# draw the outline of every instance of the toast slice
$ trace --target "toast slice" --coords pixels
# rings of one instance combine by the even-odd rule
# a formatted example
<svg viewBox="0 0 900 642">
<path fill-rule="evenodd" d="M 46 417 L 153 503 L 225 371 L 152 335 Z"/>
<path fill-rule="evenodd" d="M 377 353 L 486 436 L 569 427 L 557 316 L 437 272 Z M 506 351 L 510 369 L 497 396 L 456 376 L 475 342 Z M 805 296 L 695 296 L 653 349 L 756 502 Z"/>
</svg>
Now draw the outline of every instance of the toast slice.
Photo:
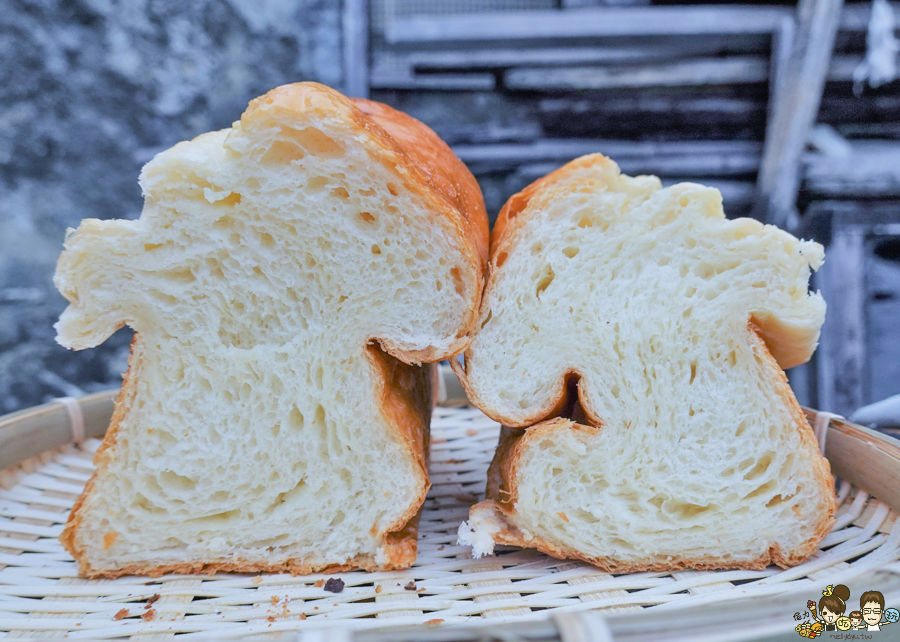
<svg viewBox="0 0 900 642">
<path fill-rule="evenodd" d="M 806 361 L 814 350 L 826 307 L 820 295 L 807 292 L 809 274 L 824 260 L 821 246 L 750 219 L 725 220 L 719 191 L 688 183 L 662 189 L 657 177 L 624 177 L 612 161 L 596 154 L 578 159 L 513 196 L 502 211 L 492 237 L 491 272 L 481 308 L 480 330 L 465 354 L 465 366 L 453 363 L 470 399 L 505 427 L 491 469 L 486 501 L 474 507 L 459 539 L 484 555 L 497 543 L 536 547 L 557 557 L 585 559 L 608 571 L 666 571 L 684 568 L 762 568 L 771 562 L 790 567 L 810 555 L 831 527 L 836 506 L 830 470 L 781 370 Z"/>
<path fill-rule="evenodd" d="M 426 466 L 430 415 L 433 402 L 433 366 L 422 365 L 458 354 L 472 338 L 486 268 L 487 220 L 478 186 L 463 165 L 431 130 L 412 118 L 377 103 L 349 99 L 320 84 L 302 83 L 280 87 L 253 101 L 232 128 L 203 135 L 158 154 L 141 172 L 145 204 L 140 220 L 86 220 L 67 237 L 54 282 L 70 303 L 56 325 L 59 343 L 74 350 L 96 346 L 125 323 L 136 331 L 128 370 L 112 422 L 95 460 L 97 468 L 59 537 L 88 577 L 209 571 L 286 571 L 297 574 L 321 570 L 406 568 L 415 560 L 417 516 L 429 486 Z"/>
</svg>

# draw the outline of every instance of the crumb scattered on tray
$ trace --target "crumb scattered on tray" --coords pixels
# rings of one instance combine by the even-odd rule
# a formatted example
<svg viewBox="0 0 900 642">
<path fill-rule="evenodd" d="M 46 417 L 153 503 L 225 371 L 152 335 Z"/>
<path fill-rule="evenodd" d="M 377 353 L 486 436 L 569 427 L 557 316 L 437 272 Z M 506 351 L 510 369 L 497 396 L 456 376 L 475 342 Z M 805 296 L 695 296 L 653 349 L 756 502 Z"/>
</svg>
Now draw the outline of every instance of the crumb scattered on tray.
<svg viewBox="0 0 900 642">
<path fill-rule="evenodd" d="M 382 592 L 382 590 L 383 590 L 381 585 L 376 585 L 375 589 L 375 593 L 377 594 Z"/>
<path fill-rule="evenodd" d="M 147 621 L 151 621 L 155 617 L 156 613 L 155 609 L 149 609 L 141 616 L 143 620 Z"/>
<path fill-rule="evenodd" d="M 113 619 L 117 621 L 121 620 L 129 615 L 129 610 L 127 609 L 121 609 L 114 615 Z"/>
<path fill-rule="evenodd" d="M 268 616 L 267 619 L 270 622 L 274 622 L 275 620 L 275 616 Z"/>
<path fill-rule="evenodd" d="M 324 590 L 334 593 L 341 593 L 344 589 L 345 583 L 339 578 L 329 578 L 324 585 Z"/>
<path fill-rule="evenodd" d="M 300 620 L 306 620 L 307 618 L 306 614 L 305 613 L 301 613 L 300 616 Z"/>
<path fill-rule="evenodd" d="M 441 623 L 445 621 L 442 619 L 431 619 L 433 620 L 429 620 L 424 623 L 426 626 L 429 625 L 436 625 Z"/>
<path fill-rule="evenodd" d="M 146 603 L 145 608 L 148 608 L 153 604 L 160 599 L 160 594 L 155 594 L 149 598 Z"/>
<path fill-rule="evenodd" d="M 414 581 L 410 581 L 405 585 L 404 589 L 410 591 L 416 591 L 417 587 L 415 582 Z"/>
<path fill-rule="evenodd" d="M 317 580 L 314 584 L 314 587 L 320 588 L 324 586 L 325 582 L 325 580 L 323 579 L 319 579 L 321 580 Z"/>
<path fill-rule="evenodd" d="M 257 585 L 261 584 L 263 580 L 262 576 L 257 576 L 253 578 L 252 577 L 251 583 Z"/>
<path fill-rule="evenodd" d="M 279 599 L 277 595 L 273 595 L 272 597 L 271 595 L 271 603 L 273 606 L 278 604 Z"/>
<path fill-rule="evenodd" d="M 469 436 L 474 436 L 478 434 L 478 430 L 470 428 L 466 430 L 466 434 Z"/>
</svg>

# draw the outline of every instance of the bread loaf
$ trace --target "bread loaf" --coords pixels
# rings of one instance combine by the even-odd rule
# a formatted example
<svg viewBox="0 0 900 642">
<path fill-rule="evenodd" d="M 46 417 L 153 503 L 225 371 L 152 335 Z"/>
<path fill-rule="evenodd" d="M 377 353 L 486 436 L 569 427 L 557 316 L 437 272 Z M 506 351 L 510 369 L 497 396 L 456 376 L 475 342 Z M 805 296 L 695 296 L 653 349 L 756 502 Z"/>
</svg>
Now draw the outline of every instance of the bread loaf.
<svg viewBox="0 0 900 642">
<path fill-rule="evenodd" d="M 477 335 L 456 370 L 472 401 L 505 427 L 489 475 L 486 501 L 474 507 L 460 530 L 460 541 L 473 546 L 476 555 L 491 552 L 495 543 L 534 547 L 556 556 L 589 561 L 608 571 L 667 571 L 683 568 L 762 568 L 771 562 L 789 567 L 809 556 L 832 526 L 835 503 L 831 474 L 781 369 L 805 362 L 814 350 L 826 307 L 820 295 L 807 292 L 809 274 L 824 260 L 822 247 L 750 219 L 725 220 L 718 190 L 686 183 L 663 189 L 657 177 L 625 177 L 609 159 L 594 155 L 578 159 L 513 196 L 502 211 L 492 237 L 491 264 Z"/>
<path fill-rule="evenodd" d="M 136 330 L 129 366 L 111 425 L 96 458 L 97 469 L 72 512 L 61 539 L 87 577 L 226 570 L 310 572 L 322 570 L 407 568 L 415 559 L 417 516 L 429 486 L 426 466 L 433 372 L 427 364 L 464 350 L 474 329 L 486 265 L 487 220 L 477 183 L 444 143 L 423 124 L 382 104 L 350 99 L 314 82 L 282 86 L 255 100 L 234 126 L 177 145 L 148 162 L 140 177 L 146 205 L 139 220 L 86 220 L 67 237 L 54 282 L 70 303 L 56 326 L 60 344 L 77 350 L 97 345 L 125 323 Z"/>
</svg>

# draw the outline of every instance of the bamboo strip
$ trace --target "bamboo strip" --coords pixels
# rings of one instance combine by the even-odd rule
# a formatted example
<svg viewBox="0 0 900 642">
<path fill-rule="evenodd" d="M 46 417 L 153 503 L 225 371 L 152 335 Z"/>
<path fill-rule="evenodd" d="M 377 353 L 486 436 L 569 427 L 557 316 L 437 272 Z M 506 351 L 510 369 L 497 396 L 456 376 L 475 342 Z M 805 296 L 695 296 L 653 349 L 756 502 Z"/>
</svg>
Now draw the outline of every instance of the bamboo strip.
<svg viewBox="0 0 900 642">
<path fill-rule="evenodd" d="M 454 541 L 457 526 L 481 492 L 499 427 L 474 409 L 442 407 L 433 413 L 432 486 L 420 522 L 419 561 L 410 571 L 381 573 L 343 572 L 344 591 L 324 594 L 314 583 L 327 577 L 320 574 L 304 577 L 221 574 L 203 578 L 172 575 L 157 579 L 130 577 L 107 581 L 78 580 L 75 566 L 56 539 L 70 507 L 91 471 L 90 457 L 100 443 L 94 438 L 78 448 L 69 445 L 25 460 L 0 473 L 0 630 L 14 636 L 168 639 L 174 636 L 230 638 L 313 627 L 339 622 L 357 629 L 416 624 L 420 639 L 429 639 L 433 626 L 460 625 L 473 620 L 504 622 L 534 621 L 538 633 L 537 620 L 548 614 L 601 610 L 611 621 L 641 613 L 640 621 L 659 609 L 670 619 L 687 606 L 716 604 L 747 596 L 759 600 L 827 582 L 844 581 L 888 567 L 900 560 L 900 527 L 891 506 L 893 488 L 880 488 L 879 501 L 852 484 L 876 478 L 891 479 L 894 472 L 877 469 L 900 461 L 900 449 L 880 435 L 837 419 L 831 423 L 827 453 L 841 481 L 838 487 L 839 510 L 836 526 L 813 557 L 794 569 L 753 571 L 605 574 L 584 563 L 555 560 L 533 550 L 503 551 L 494 559 L 475 561 Z M 67 415 L 44 407 L 18 414 L 36 430 L 68 435 Z M 112 393 L 100 396 L 106 410 L 91 413 L 90 434 L 100 435 L 112 411 Z M 157 593 L 153 618 L 142 618 L 146 601 Z M 1 430 L 15 430 L 16 422 L 0 417 Z M 441 639 L 461 639 L 461 629 Z M 128 617 L 114 619 L 123 608 L 129 611 Z M 404 588 L 412 580 L 416 590 Z"/>
</svg>

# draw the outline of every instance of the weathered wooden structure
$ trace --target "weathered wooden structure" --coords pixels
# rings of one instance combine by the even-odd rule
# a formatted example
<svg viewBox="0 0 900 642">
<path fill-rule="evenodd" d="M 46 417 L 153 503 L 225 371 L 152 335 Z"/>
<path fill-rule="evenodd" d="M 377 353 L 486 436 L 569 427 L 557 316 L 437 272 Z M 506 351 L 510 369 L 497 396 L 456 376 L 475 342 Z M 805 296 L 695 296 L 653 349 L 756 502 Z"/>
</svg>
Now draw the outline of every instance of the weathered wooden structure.
<svg viewBox="0 0 900 642">
<path fill-rule="evenodd" d="M 828 244 L 828 262 L 816 280 L 831 306 L 817 361 L 790 374 L 801 401 L 842 413 L 900 391 L 900 255 L 896 244 L 900 207 L 900 83 L 854 92 L 854 73 L 865 58 L 871 4 L 838 0 L 801 0 L 795 5 L 655 5 L 646 0 L 373 0 L 346 0 L 345 43 L 350 91 L 389 102 L 421 118 L 440 133 L 479 178 L 492 216 L 510 194 L 574 157 L 597 150 L 613 157 L 627 173 L 655 173 L 667 183 L 693 179 L 720 188 L 729 216 L 751 215 Z M 891 8 L 900 21 L 900 3 Z"/>
</svg>

